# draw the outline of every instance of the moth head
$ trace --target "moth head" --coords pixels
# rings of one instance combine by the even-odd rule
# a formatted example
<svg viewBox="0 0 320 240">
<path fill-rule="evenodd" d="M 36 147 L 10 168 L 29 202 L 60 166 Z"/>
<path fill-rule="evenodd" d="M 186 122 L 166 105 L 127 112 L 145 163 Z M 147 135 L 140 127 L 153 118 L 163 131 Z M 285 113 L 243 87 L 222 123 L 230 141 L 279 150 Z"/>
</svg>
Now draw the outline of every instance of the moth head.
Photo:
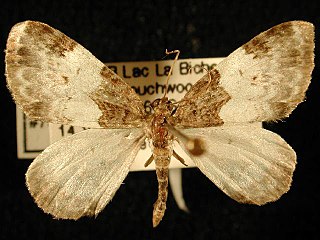
<svg viewBox="0 0 320 240">
<path fill-rule="evenodd" d="M 154 100 L 151 104 L 152 109 L 156 112 L 157 111 L 162 111 L 166 112 L 169 111 L 171 115 L 172 111 L 174 111 L 175 107 L 171 101 L 166 97 L 162 97 L 164 98 L 159 98 Z"/>
<path fill-rule="evenodd" d="M 152 109 L 154 110 L 159 106 L 161 99 L 159 98 L 157 99 L 155 99 L 151 104 Z"/>
</svg>

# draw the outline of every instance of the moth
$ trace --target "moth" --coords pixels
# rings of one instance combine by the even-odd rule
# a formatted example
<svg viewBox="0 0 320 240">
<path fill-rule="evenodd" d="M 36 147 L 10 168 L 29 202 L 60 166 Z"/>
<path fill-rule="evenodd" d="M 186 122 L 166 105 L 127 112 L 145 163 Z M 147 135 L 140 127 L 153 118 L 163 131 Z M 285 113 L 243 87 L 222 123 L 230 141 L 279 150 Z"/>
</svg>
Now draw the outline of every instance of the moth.
<svg viewBox="0 0 320 240">
<path fill-rule="evenodd" d="M 289 190 L 296 163 L 296 155 L 293 149 L 277 134 L 258 127 L 253 123 L 285 119 L 304 99 L 314 65 L 314 26 L 310 23 L 302 21 L 292 21 L 283 23 L 263 32 L 236 50 L 194 84 L 179 103 L 171 103 L 166 95 L 152 102 L 153 114 L 146 114 L 142 102 L 134 91 L 119 77 L 82 46 L 59 31 L 43 23 L 32 21 L 26 21 L 13 26 L 8 38 L 5 57 L 7 85 L 16 103 L 29 118 L 45 122 L 74 125 L 91 128 L 52 144 L 32 162 L 26 174 L 27 187 L 39 207 L 56 218 L 69 219 L 77 219 L 83 216 L 96 216 L 110 201 L 124 180 L 142 144 L 147 140 L 152 148 L 152 154 L 145 165 L 155 162 L 158 185 L 158 196 L 153 209 L 153 227 L 157 226 L 164 216 L 168 192 L 168 167 L 173 156 L 184 164 L 184 160 L 174 151 L 173 142 L 177 141 L 198 167 L 216 186 L 233 199 L 241 203 L 261 205 L 276 200 Z"/>
</svg>

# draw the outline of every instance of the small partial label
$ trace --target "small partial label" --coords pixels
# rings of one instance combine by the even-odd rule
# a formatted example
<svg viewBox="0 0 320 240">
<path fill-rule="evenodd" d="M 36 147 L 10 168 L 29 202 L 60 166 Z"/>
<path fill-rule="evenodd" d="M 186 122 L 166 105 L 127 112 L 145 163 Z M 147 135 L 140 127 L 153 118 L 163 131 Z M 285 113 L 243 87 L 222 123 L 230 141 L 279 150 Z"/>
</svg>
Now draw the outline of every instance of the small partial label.
<svg viewBox="0 0 320 240">
<path fill-rule="evenodd" d="M 29 120 L 17 106 L 16 110 L 17 132 L 17 155 L 19 159 L 33 159 L 45 149 L 50 143 L 49 130 L 48 123 L 45 123 L 38 121 Z"/>
</svg>

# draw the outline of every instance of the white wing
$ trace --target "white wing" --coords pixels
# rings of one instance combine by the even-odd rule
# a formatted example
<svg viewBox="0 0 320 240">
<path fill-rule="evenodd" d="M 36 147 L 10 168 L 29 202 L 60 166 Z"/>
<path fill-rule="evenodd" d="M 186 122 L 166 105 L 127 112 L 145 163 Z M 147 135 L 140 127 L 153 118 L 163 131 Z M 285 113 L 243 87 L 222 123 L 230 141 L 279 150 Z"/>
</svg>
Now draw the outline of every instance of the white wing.
<svg viewBox="0 0 320 240">
<path fill-rule="evenodd" d="M 31 194 L 40 208 L 57 218 L 70 219 L 77 219 L 83 216 L 97 215 L 106 205 L 110 201 L 128 173 L 131 165 L 145 138 L 143 131 L 140 129 L 101 129 L 91 129 L 79 133 L 64 139 L 55 143 L 50 146 L 32 162 L 26 174 L 26 180 L 28 188 Z"/>
<path fill-rule="evenodd" d="M 13 27 L 8 37 L 6 53 L 6 68 L 7 84 L 16 102 L 28 117 L 38 120 L 62 124 L 70 124 L 84 127 L 103 128 L 119 128 L 140 127 L 143 121 L 144 109 L 142 102 L 130 86 L 114 73 L 82 46 L 59 31 L 43 23 L 30 21 L 26 21 L 18 24 Z"/>
<path fill-rule="evenodd" d="M 294 151 L 279 135 L 264 129 L 249 124 L 247 125 L 214 127 L 182 130 L 182 132 L 193 137 L 202 138 L 205 144 L 205 153 L 199 156 L 192 156 L 186 151 L 199 169 L 216 185 L 230 197 L 239 202 L 261 205 L 271 201 L 275 201 L 283 194 L 289 190 L 292 180 L 292 176 L 296 163 L 296 155 Z"/>
<path fill-rule="evenodd" d="M 291 21 L 273 27 L 257 36 L 236 50 L 210 71 L 211 78 L 207 74 L 197 82 L 192 87 L 182 100 L 175 114 L 175 126 L 182 127 L 200 127 L 219 126 L 225 123 L 275 121 L 287 117 L 305 97 L 305 93 L 310 83 L 312 71 L 314 67 L 314 27 L 311 23 L 300 21 Z"/>
<path fill-rule="evenodd" d="M 229 55 L 227 59 L 220 63 L 217 68 L 221 75 L 220 86 L 226 90 L 231 98 L 221 109 L 220 114 L 221 118 L 226 122 L 233 122 L 272 121 L 281 119 L 288 116 L 305 97 L 305 93 L 310 83 L 312 71 L 314 67 L 314 27 L 311 23 L 300 21 L 291 21 L 276 26 L 260 34 Z"/>
</svg>

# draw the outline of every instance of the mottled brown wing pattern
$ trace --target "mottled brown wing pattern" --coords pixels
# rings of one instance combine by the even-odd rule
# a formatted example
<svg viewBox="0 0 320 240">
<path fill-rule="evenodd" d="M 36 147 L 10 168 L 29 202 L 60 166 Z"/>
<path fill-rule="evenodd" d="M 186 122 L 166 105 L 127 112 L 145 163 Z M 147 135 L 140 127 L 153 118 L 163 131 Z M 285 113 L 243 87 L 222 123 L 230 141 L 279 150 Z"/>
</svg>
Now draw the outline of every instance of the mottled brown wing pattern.
<svg viewBox="0 0 320 240">
<path fill-rule="evenodd" d="M 194 85 L 182 100 L 174 116 L 177 127 L 198 127 L 219 126 L 226 122 L 232 123 L 274 121 L 287 117 L 305 97 L 305 93 L 310 83 L 312 71 L 314 67 L 314 27 L 311 23 L 300 21 L 291 21 L 276 26 L 260 34 L 233 52 L 210 72 L 211 78 L 207 74 Z"/>
<path fill-rule="evenodd" d="M 203 77 L 193 85 L 189 92 L 185 95 L 174 116 L 174 125 L 178 127 L 199 127 L 218 126 L 223 124 L 223 120 L 220 118 L 219 114 L 221 107 L 227 103 L 230 99 L 229 95 L 223 88 L 219 86 L 220 75 L 219 72 L 214 69 L 210 73 L 210 78 L 207 74 Z"/>
<path fill-rule="evenodd" d="M 6 68 L 7 84 L 16 102 L 23 110 L 29 118 L 54 123 L 79 125 L 84 127 L 107 128 L 122 128 L 141 127 L 144 120 L 144 110 L 142 102 L 129 85 L 109 69 L 82 46 L 59 31 L 43 23 L 30 21 L 26 21 L 18 24 L 13 27 L 9 35 L 6 52 Z"/>
</svg>

